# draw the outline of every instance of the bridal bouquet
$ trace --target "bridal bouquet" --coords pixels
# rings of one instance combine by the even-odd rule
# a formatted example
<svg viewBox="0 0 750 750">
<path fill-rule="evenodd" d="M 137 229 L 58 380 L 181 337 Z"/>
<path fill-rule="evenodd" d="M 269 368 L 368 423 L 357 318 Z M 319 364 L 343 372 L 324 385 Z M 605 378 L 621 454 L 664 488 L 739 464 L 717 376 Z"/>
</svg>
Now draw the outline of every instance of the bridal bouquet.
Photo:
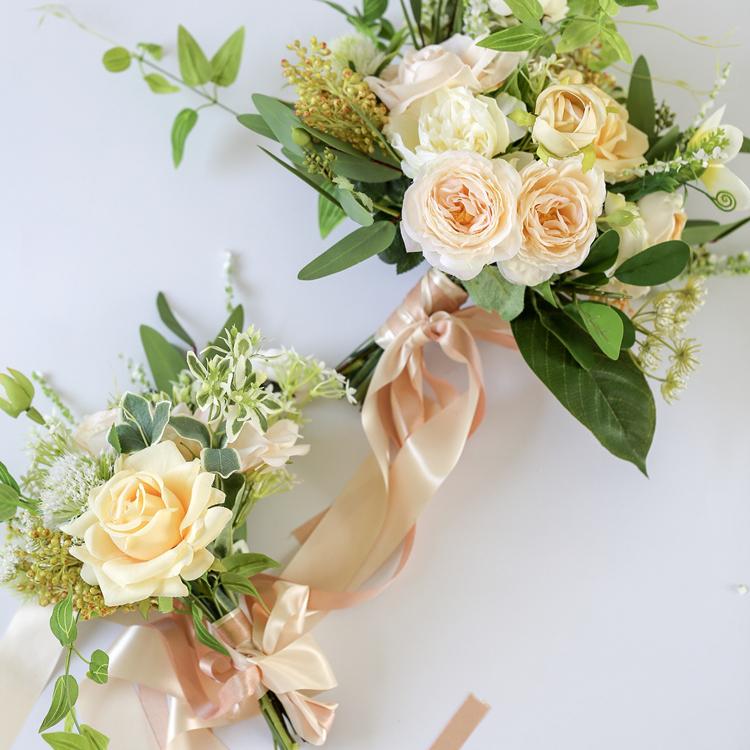
<svg viewBox="0 0 750 750">
<path fill-rule="evenodd" d="M 647 60 L 638 57 L 626 88 L 609 71 L 616 62 L 633 63 L 630 48 L 618 30 L 617 15 L 622 6 L 658 7 L 655 0 L 412 0 L 395 26 L 386 16 L 387 0 L 367 0 L 354 11 L 329 2 L 355 29 L 330 45 L 317 39 L 289 46 L 294 58 L 282 62 L 285 77 L 298 93 L 293 104 L 258 94 L 253 97 L 259 115 L 240 116 L 242 124 L 280 143 L 284 159 L 273 157 L 319 193 L 320 234 L 324 237 L 346 217 L 361 225 L 299 271 L 300 279 L 316 279 L 343 270 L 376 255 L 402 273 L 426 261 L 483 308 L 507 320 L 523 359 L 558 399 L 611 452 L 644 470 L 655 427 L 655 404 L 647 379 L 656 380 L 666 401 L 676 398 L 697 363 L 698 344 L 683 333 L 690 317 L 704 303 L 704 278 L 723 271 L 747 273 L 747 255 L 720 260 L 706 247 L 743 225 L 747 218 L 727 224 L 687 217 L 684 197 L 692 190 L 723 211 L 750 210 L 750 190 L 727 166 L 740 153 L 750 150 L 739 128 L 724 122 L 724 106 L 708 114 L 726 78 L 726 70 L 694 122 L 680 126 L 668 104 L 656 102 Z M 374 340 L 355 351 L 342 367 L 362 401 L 383 348 Z"/>
<path fill-rule="evenodd" d="M 339 398 L 347 394 L 343 378 L 317 361 L 288 350 L 267 350 L 257 329 L 244 327 L 242 307 L 236 307 L 220 333 L 205 349 L 198 349 L 160 294 L 157 307 L 165 324 L 186 347 L 180 348 L 154 329 L 143 325 L 140 333 L 153 378 L 137 367 L 133 389 L 111 400 L 106 410 L 77 420 L 42 375 L 33 376 L 55 407 L 55 416 L 44 417 L 35 404 L 35 383 L 16 369 L 0 375 L 0 408 L 14 418 L 24 414 L 37 425 L 30 442 L 31 463 L 23 477 L 17 477 L 0 463 L 0 518 L 8 530 L 0 565 L 2 581 L 43 606 L 54 604 L 50 626 L 64 653 L 64 672 L 55 683 L 52 704 L 39 729 L 45 741 L 56 750 L 107 748 L 106 735 L 78 720 L 79 685 L 70 668 L 75 655 L 88 663 L 87 681 L 101 685 L 118 676 L 156 688 L 175 671 L 185 691 L 176 701 L 183 706 L 170 732 L 191 731 L 261 712 L 269 725 L 275 748 L 297 748 L 296 737 L 322 745 L 336 707 L 315 701 L 304 691 L 318 692 L 336 685 L 329 664 L 305 629 L 308 589 L 279 581 L 271 587 L 268 601 L 257 591 L 251 577 L 278 564 L 264 555 L 247 549 L 247 518 L 258 500 L 289 489 L 295 483 L 288 464 L 310 448 L 299 441 L 303 406 L 314 397 Z M 138 611 L 150 622 L 132 629 L 130 647 L 116 646 L 117 660 L 98 649 L 87 658 L 75 647 L 79 621 Z M 152 644 L 163 637 L 170 657 L 160 669 L 150 661 L 166 647 Z M 34 645 L 21 638 L 20 652 Z M 4 665 L 4 680 L 15 677 Z"/>
</svg>

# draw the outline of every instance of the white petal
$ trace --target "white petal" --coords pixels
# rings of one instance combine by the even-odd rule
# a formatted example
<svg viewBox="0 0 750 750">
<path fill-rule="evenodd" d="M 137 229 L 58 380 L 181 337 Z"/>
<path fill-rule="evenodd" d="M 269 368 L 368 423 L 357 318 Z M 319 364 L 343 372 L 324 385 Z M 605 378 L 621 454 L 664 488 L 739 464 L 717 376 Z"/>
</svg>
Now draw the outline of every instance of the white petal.
<svg viewBox="0 0 750 750">
<path fill-rule="evenodd" d="M 711 195 L 721 203 L 721 194 L 729 193 L 737 204 L 733 206 L 733 210 L 745 211 L 750 210 L 750 188 L 736 175 L 726 167 L 722 165 L 711 165 L 703 174 L 701 178 Z"/>
<path fill-rule="evenodd" d="M 498 267 L 504 277 L 511 283 L 528 286 L 535 286 L 547 280 L 552 277 L 554 271 L 530 263 L 522 259 L 520 255 L 516 255 L 515 257 L 509 260 L 498 263 Z"/>
</svg>

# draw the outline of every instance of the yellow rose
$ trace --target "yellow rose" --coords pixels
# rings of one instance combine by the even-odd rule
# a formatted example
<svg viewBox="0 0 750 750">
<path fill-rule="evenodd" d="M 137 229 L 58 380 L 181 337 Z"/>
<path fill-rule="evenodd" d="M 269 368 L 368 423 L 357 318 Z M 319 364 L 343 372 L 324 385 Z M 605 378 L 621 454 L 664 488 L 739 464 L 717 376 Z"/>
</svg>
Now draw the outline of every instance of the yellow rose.
<svg viewBox="0 0 750 750">
<path fill-rule="evenodd" d="M 586 85 L 569 84 L 550 86 L 541 93 L 537 99 L 535 111 L 537 117 L 532 130 L 533 141 L 557 157 L 565 157 L 575 154 L 595 142 L 605 124 L 607 116 L 607 106 L 601 92 L 594 88 Z"/>
<path fill-rule="evenodd" d="M 194 580 L 207 571 L 215 558 L 205 547 L 215 540 L 232 517 L 231 510 L 221 506 L 225 498 L 224 493 L 213 488 L 214 474 L 202 471 L 200 460 L 186 461 L 174 443 L 167 441 L 119 459 L 113 478 L 91 493 L 88 510 L 80 517 L 61 528 L 65 533 L 83 540 L 83 544 L 71 547 L 71 554 L 83 562 L 82 578 L 89 584 L 99 586 L 107 605 L 116 606 L 138 602 L 153 596 L 184 597 L 188 592 L 183 580 Z"/>
<path fill-rule="evenodd" d="M 623 171 L 637 167 L 646 162 L 645 155 L 649 148 L 648 136 L 628 122 L 629 116 L 625 107 L 596 87 L 590 87 L 600 94 L 606 105 L 607 113 L 605 121 L 594 142 L 598 166 L 602 168 L 608 181 L 615 182 Z"/>
</svg>

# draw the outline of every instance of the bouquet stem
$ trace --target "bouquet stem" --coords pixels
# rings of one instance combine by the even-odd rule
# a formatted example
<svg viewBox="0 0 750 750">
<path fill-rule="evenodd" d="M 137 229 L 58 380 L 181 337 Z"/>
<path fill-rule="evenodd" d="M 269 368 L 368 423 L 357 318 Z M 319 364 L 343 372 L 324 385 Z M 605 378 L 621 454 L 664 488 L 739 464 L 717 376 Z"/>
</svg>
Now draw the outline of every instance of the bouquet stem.
<svg viewBox="0 0 750 750">
<path fill-rule="evenodd" d="M 299 745 L 290 734 L 283 717 L 283 711 L 278 704 L 278 700 L 272 693 L 268 692 L 259 699 L 261 711 L 267 723 L 272 735 L 274 742 L 274 750 L 299 750 Z"/>
<path fill-rule="evenodd" d="M 371 338 L 355 350 L 336 368 L 338 372 L 348 379 L 350 386 L 354 389 L 357 402 L 362 405 L 367 394 L 374 371 L 383 353 L 383 349 Z"/>
</svg>

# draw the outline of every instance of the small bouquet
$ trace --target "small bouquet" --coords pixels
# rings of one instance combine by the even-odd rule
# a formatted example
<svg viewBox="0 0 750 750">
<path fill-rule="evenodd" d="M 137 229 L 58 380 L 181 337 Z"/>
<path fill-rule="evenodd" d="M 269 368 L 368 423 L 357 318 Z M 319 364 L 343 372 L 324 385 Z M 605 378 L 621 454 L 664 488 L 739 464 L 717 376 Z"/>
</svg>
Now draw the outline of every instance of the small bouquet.
<svg viewBox="0 0 750 750">
<path fill-rule="evenodd" d="M 615 62 L 633 63 L 630 48 L 617 29 L 620 6 L 658 7 L 656 0 L 447 0 L 401 2 L 402 19 L 395 26 L 386 16 L 387 0 L 367 0 L 354 11 L 329 2 L 355 29 L 330 45 L 318 40 L 290 45 L 296 59 L 282 61 L 285 77 L 298 93 L 294 105 L 262 95 L 253 96 L 259 114 L 240 117 L 242 124 L 279 142 L 286 161 L 272 157 L 318 192 L 320 232 L 324 237 L 346 217 L 361 225 L 301 270 L 300 279 L 316 279 L 343 270 L 376 255 L 402 273 L 426 261 L 477 305 L 507 320 L 524 360 L 559 400 L 608 450 L 644 471 L 655 427 L 655 404 L 647 379 L 657 381 L 667 402 L 676 398 L 697 363 L 698 344 L 683 333 L 690 317 L 704 302 L 706 276 L 750 271 L 746 255 L 717 260 L 707 246 L 748 222 L 747 218 L 727 224 L 687 217 L 684 196 L 692 190 L 723 211 L 750 210 L 750 190 L 727 166 L 731 160 L 750 149 L 739 128 L 724 122 L 724 106 L 708 114 L 726 78 L 727 69 L 691 125 L 678 125 L 668 103 L 657 104 L 646 59 L 636 59 L 627 89 L 608 71 Z M 362 401 L 384 347 L 371 339 L 341 366 Z"/>
<path fill-rule="evenodd" d="M 51 706 L 39 730 L 52 748 L 95 750 L 108 746 L 105 734 L 79 721 L 78 698 L 87 695 L 88 713 L 96 713 L 104 698 L 91 698 L 70 671 L 75 655 L 88 663 L 88 681 L 99 685 L 124 678 L 164 693 L 172 693 L 170 675 L 182 686 L 169 732 L 194 731 L 261 712 L 269 725 L 275 748 L 296 749 L 298 737 L 317 745 L 324 741 L 336 707 L 313 700 L 305 691 L 319 692 L 335 685 L 330 666 L 305 629 L 308 588 L 281 582 L 268 585 L 262 597 L 251 578 L 278 564 L 263 554 L 250 551 L 246 542 L 248 517 L 257 501 L 293 487 L 289 462 L 310 448 L 300 443 L 303 406 L 313 399 L 346 397 L 344 378 L 317 361 L 290 350 L 267 350 L 257 329 L 244 327 L 242 306 L 235 308 L 217 338 L 200 351 L 160 294 L 157 303 L 163 322 L 187 348 L 173 344 L 155 329 L 143 325 L 141 336 L 153 379 L 136 366 L 133 388 L 111 402 L 106 410 L 78 420 L 42 375 L 33 377 L 55 407 L 55 416 L 43 416 L 35 404 L 35 383 L 16 369 L 0 376 L 6 397 L 0 400 L 0 408 L 14 418 L 24 414 L 37 425 L 30 442 L 31 464 L 19 480 L 0 463 L 0 518 L 8 530 L 0 568 L 2 581 L 43 606 L 55 604 L 49 624 L 64 653 L 64 673 L 56 680 Z M 75 647 L 79 621 L 139 611 L 149 623 L 130 627 L 129 639 L 115 646 L 112 659 L 101 649 L 86 657 Z M 4 664 L 2 680 L 23 679 Z M 19 645 L 21 652 L 35 635 L 26 631 Z M 161 668 L 152 662 L 155 653 L 167 655 Z M 133 727 L 121 726 L 120 736 L 132 736 Z"/>
</svg>

